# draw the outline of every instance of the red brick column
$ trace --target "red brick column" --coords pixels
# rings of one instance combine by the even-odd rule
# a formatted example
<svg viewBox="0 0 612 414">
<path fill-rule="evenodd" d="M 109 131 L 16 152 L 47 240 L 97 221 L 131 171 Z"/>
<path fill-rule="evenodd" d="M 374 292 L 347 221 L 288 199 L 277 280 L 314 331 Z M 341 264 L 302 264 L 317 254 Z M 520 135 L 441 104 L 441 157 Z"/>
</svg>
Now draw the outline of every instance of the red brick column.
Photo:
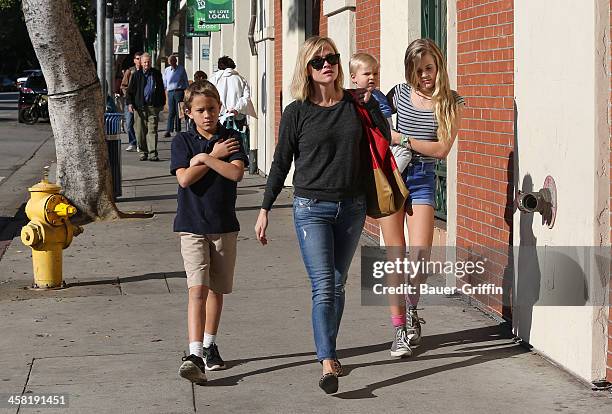
<svg viewBox="0 0 612 414">
<path fill-rule="evenodd" d="M 356 0 L 356 48 L 357 52 L 364 52 L 369 53 L 380 60 L 380 0 Z"/>
<path fill-rule="evenodd" d="M 275 146 L 278 142 L 278 132 L 282 111 L 282 81 L 283 77 L 282 68 L 282 0 L 276 0 L 274 4 L 274 62 L 275 66 L 274 71 L 274 98 L 275 134 Z"/>
<path fill-rule="evenodd" d="M 326 0 L 319 0 L 314 3 L 318 3 L 319 9 L 319 36 L 324 37 L 328 36 L 327 35 L 327 22 L 328 18 L 323 13 L 323 7 L 322 3 Z"/>
<path fill-rule="evenodd" d="M 356 26 L 355 30 L 356 36 L 356 51 L 369 53 L 380 60 L 380 0 L 357 0 L 355 13 L 356 21 Z M 377 221 L 368 217 L 364 226 L 364 231 L 375 240 L 379 240 L 379 226 Z M 350 57 L 342 57 L 347 64 Z M 349 73 L 344 76 L 350 76 Z"/>
<path fill-rule="evenodd" d="M 511 273 L 508 269 L 508 254 L 512 245 L 512 208 L 513 196 L 512 183 L 513 171 L 512 158 L 514 141 L 513 14 L 513 0 L 457 0 L 457 42 L 458 92 L 467 100 L 458 141 L 457 212 L 457 239 L 458 257 L 483 256 L 487 258 L 486 272 L 481 278 L 475 277 L 468 281 L 472 285 L 480 283 L 493 283 L 497 286 L 506 285 L 506 289 L 510 289 L 509 280 L 503 283 L 504 272 Z M 510 317 L 510 308 L 502 308 L 502 297 L 498 295 L 480 295 L 475 298 L 498 314 Z"/>
</svg>

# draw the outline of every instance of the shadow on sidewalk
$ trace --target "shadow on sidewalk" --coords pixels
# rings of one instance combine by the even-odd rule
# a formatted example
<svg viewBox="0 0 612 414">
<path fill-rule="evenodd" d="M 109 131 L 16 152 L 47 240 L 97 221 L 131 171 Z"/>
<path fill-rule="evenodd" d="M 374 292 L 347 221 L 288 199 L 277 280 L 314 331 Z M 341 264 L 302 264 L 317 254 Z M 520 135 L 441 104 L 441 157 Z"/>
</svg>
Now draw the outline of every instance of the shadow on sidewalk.
<svg viewBox="0 0 612 414">
<path fill-rule="evenodd" d="M 472 357 L 466 360 L 425 369 L 371 384 L 361 389 L 335 394 L 334 398 L 351 399 L 375 398 L 374 391 L 381 388 L 394 385 L 438 373 L 483 363 L 494 360 L 507 358 L 527 352 L 524 348 L 512 341 L 513 337 L 508 323 L 497 325 L 423 337 L 421 345 L 417 348 L 413 358 L 403 359 L 392 359 L 388 358 L 378 361 L 356 364 L 343 364 L 343 370 L 347 376 L 353 369 L 401 363 L 408 363 L 416 356 L 420 361 L 447 358 Z M 259 369 L 250 372 L 207 381 L 207 386 L 235 386 L 245 378 L 252 376 L 314 363 L 315 361 L 308 359 Z M 338 350 L 338 357 L 342 359 L 389 350 L 389 342 Z M 227 361 L 228 367 L 234 367 L 248 362 L 296 357 L 315 356 L 314 352 L 299 353 L 269 356 Z M 477 344 L 484 342 L 506 340 L 502 343 L 480 345 L 472 347 L 465 347 L 446 353 L 418 356 L 428 351 L 450 346 Z"/>
<path fill-rule="evenodd" d="M 431 375 L 484 363 L 494 360 L 509 358 L 529 351 L 512 341 L 511 326 L 507 322 L 499 325 L 472 329 L 444 334 L 425 336 L 421 344 L 415 351 L 413 358 L 417 356 L 420 361 L 446 358 L 469 357 L 469 359 L 407 373 L 403 375 L 370 384 L 360 389 L 339 393 L 332 396 L 342 399 L 360 399 L 377 398 L 373 391 L 386 387 L 395 385 Z M 491 341 L 499 341 L 508 340 L 502 343 L 463 347 L 458 349 L 459 352 L 452 351 L 448 353 L 426 355 L 418 356 L 428 350 L 452 346 L 473 344 Z M 391 364 L 397 361 L 385 360 L 364 364 L 358 364 L 345 366 L 349 371 L 356 368 Z"/>
<path fill-rule="evenodd" d="M 105 279 L 81 281 L 72 283 L 67 283 L 67 288 L 72 287 L 77 287 L 99 285 L 108 285 L 106 284 L 116 285 L 122 283 L 127 283 L 148 280 L 161 280 L 171 278 L 179 278 L 186 279 L 186 275 L 184 271 L 180 272 L 169 272 L 151 273 L 135 276 L 121 277 L 117 277 Z"/>
<path fill-rule="evenodd" d="M 257 205 L 255 206 L 251 206 L 238 207 L 234 210 L 236 211 L 248 211 L 259 210 L 261 209 L 261 205 Z M 278 205 L 274 205 L 274 210 L 278 209 L 293 208 L 293 204 L 280 204 Z M 171 210 L 169 211 L 154 211 L 155 216 L 156 215 L 171 214 L 175 214 L 177 210 Z M 121 200 L 119 201 L 123 201 L 125 200 Z"/>
</svg>

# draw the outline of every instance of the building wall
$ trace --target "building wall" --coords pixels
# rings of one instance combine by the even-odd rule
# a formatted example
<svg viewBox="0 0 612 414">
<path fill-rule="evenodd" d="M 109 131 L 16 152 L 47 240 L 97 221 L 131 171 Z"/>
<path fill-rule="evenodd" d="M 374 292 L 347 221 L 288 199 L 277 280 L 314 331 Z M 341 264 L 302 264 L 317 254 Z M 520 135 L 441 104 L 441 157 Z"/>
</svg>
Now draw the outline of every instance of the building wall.
<svg viewBox="0 0 612 414">
<path fill-rule="evenodd" d="M 275 41 L 276 31 L 275 24 L 282 24 L 275 14 L 275 5 L 281 1 L 267 0 L 258 4 L 258 10 L 255 35 L 255 40 L 257 49 L 256 72 L 258 111 L 256 148 L 257 152 L 257 166 L 260 173 L 267 175 L 271 166 L 274 148 L 276 130 L 275 109 L 275 71 L 278 67 L 276 58 L 277 50 Z"/>
<path fill-rule="evenodd" d="M 508 250 L 512 243 L 512 210 L 513 200 L 512 183 L 514 134 L 514 112 L 513 108 L 514 84 L 513 66 L 514 58 L 513 0 L 457 0 L 457 90 L 466 100 L 457 147 L 457 202 L 456 233 L 457 255 L 462 258 L 473 254 L 484 255 L 488 261 L 487 271 L 482 278 L 473 278 L 470 283 L 493 283 L 497 286 L 504 284 L 503 276 L 508 264 Z M 482 295 L 475 298 L 499 315 L 509 316 L 509 308 L 504 308 L 500 295 Z"/>
<path fill-rule="evenodd" d="M 515 99 L 516 103 L 515 174 L 516 187 L 524 191 L 537 191 L 542 188 L 546 176 L 554 177 L 557 189 L 557 214 L 553 230 L 543 224 L 539 214 L 514 213 L 514 245 L 522 247 L 515 257 L 513 296 L 517 305 L 513 310 L 513 326 L 516 333 L 539 351 L 587 381 L 602 380 L 606 375 L 607 318 L 610 309 L 595 302 L 585 303 L 585 298 L 592 300 L 599 294 L 607 294 L 608 284 L 597 286 L 601 281 L 596 266 L 587 265 L 582 253 L 572 256 L 571 250 L 537 249 L 528 246 L 574 246 L 573 251 L 584 252 L 583 246 L 591 251 L 593 246 L 609 246 L 609 152 L 610 128 L 608 124 L 609 78 L 607 63 L 609 48 L 607 42 L 602 42 L 609 30 L 609 0 L 584 0 L 578 9 L 572 0 L 541 0 L 536 3 L 515 2 Z M 580 306 L 540 306 L 566 289 L 563 301 L 554 304 Z M 557 329 L 560 319 L 566 329 Z M 567 50 L 572 51 L 572 59 L 567 59 Z M 580 29 L 568 31 L 569 26 Z"/>
<path fill-rule="evenodd" d="M 610 173 L 610 197 L 608 206 L 610 207 L 610 213 L 609 218 L 611 226 L 610 227 L 610 240 L 612 240 L 612 52 L 609 51 L 612 50 L 612 1 L 608 6 L 609 11 L 608 32 L 608 58 L 608 77 L 610 80 L 610 85 L 608 107 L 608 123 L 610 126 L 610 160 L 608 170 Z M 608 314 L 608 349 L 606 377 L 607 381 L 612 383 L 612 307 L 611 305 Z M 610 282 L 609 299 L 609 304 L 612 304 L 612 282 Z"/>
</svg>

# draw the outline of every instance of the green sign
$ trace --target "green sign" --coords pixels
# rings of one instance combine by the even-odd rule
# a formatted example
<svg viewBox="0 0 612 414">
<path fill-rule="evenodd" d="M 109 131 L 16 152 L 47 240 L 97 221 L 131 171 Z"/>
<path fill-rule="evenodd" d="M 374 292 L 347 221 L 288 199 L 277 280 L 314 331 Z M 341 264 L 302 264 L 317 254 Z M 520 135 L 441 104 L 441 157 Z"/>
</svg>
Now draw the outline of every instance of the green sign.
<svg viewBox="0 0 612 414">
<path fill-rule="evenodd" d="M 204 30 L 200 30 L 198 23 L 195 18 L 194 13 L 194 8 L 188 7 L 186 11 L 185 28 L 185 38 L 202 37 L 210 37 L 210 31 L 205 29 Z M 207 25 L 204 27 L 209 27 L 214 25 Z M 219 26 L 220 31 L 220 24 L 215 26 Z"/>
<path fill-rule="evenodd" d="M 230 24 L 234 22 L 234 7 L 233 0 L 191 0 L 190 4 L 194 11 L 196 22 L 201 18 L 204 23 L 215 24 Z"/>
</svg>

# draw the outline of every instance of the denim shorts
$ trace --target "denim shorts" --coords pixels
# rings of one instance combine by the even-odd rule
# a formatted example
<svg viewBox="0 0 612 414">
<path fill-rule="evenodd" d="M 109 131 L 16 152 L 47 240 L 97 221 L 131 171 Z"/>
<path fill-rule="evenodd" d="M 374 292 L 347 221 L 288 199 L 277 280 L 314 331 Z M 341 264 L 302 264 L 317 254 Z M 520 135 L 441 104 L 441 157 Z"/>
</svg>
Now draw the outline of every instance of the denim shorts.
<svg viewBox="0 0 612 414">
<path fill-rule="evenodd" d="M 434 199 L 435 195 L 435 162 L 415 162 L 409 164 L 404 171 L 404 177 L 406 185 L 409 191 L 409 196 L 406 202 L 409 205 L 429 205 L 435 208 L 435 203 Z"/>
</svg>

